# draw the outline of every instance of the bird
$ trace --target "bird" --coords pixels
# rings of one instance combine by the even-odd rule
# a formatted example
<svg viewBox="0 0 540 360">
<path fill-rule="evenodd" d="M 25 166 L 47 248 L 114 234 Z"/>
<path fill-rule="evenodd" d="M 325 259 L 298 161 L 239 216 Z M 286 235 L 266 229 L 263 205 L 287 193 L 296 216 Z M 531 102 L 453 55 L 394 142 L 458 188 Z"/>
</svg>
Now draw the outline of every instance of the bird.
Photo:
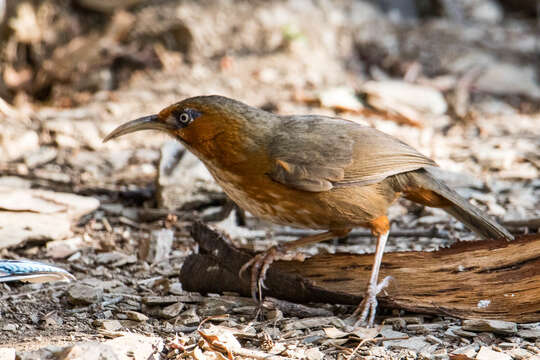
<svg viewBox="0 0 540 360">
<path fill-rule="evenodd" d="M 277 115 L 223 96 L 211 95 L 187 98 L 164 108 L 158 113 L 142 117 L 119 126 L 104 138 L 104 142 L 139 130 L 157 130 L 166 133 L 180 142 L 202 161 L 224 192 L 241 208 L 258 217 L 280 225 L 317 230 L 321 232 L 271 247 L 256 255 L 240 269 L 240 276 L 251 267 L 250 290 L 255 301 L 263 288 L 265 275 L 272 262 L 284 258 L 295 248 L 344 236 L 356 227 L 369 228 L 377 241 L 372 269 L 363 299 L 352 315 L 357 319 L 354 326 L 373 326 L 377 307 L 377 294 L 391 281 L 388 277 L 378 283 L 378 275 L 390 228 L 387 212 L 389 206 L 401 196 L 420 204 L 443 209 L 481 237 L 512 240 L 513 236 L 504 228 L 443 183 L 430 169 L 438 166 L 435 162 L 400 140 L 374 128 L 341 118 L 315 115 Z"/>
<path fill-rule="evenodd" d="M 0 260 L 0 282 L 5 282 L 18 280 L 26 282 L 37 283 L 61 281 L 68 282 L 75 280 L 75 277 L 67 271 L 61 268 L 40 262 L 28 260 Z"/>
</svg>

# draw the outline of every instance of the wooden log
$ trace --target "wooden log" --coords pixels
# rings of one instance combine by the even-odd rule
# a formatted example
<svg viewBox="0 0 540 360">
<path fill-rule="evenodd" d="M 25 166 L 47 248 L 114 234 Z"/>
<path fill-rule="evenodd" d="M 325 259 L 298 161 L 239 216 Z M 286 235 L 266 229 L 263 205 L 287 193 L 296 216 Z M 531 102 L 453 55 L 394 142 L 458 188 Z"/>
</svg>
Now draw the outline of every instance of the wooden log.
<svg viewBox="0 0 540 360">
<path fill-rule="evenodd" d="M 459 242 L 450 247 L 431 252 L 391 252 L 384 255 L 379 277 L 392 276 L 394 280 L 378 297 L 381 306 L 403 309 L 414 312 L 448 315 L 460 318 L 477 318 L 498 319 L 522 323 L 540 321 L 540 234 L 521 236 L 513 242 L 495 240 L 487 241 Z M 295 302 L 323 302 L 349 304 L 358 304 L 361 300 L 370 273 L 373 257 L 370 253 L 361 255 L 340 253 L 318 255 L 302 261 L 278 261 L 271 266 L 267 274 L 265 295 L 271 296 Z M 252 254 L 234 247 L 221 235 L 201 223 L 195 223 L 192 229 L 192 236 L 199 243 L 200 253 L 189 256 L 184 263 L 180 276 L 184 289 L 204 293 L 219 293 L 225 291 L 233 291 L 249 297 L 249 281 L 238 277 L 239 268 L 251 258 Z"/>
</svg>

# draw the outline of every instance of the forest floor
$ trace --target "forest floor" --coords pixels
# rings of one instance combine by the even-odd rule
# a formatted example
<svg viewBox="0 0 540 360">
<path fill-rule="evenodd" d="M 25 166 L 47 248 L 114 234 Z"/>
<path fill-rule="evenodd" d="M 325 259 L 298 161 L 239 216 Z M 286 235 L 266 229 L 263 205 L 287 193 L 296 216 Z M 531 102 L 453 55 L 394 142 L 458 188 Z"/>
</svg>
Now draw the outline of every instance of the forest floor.
<svg viewBox="0 0 540 360">
<path fill-rule="evenodd" d="M 463 325 L 462 319 L 379 308 L 375 329 L 347 332 L 346 320 L 355 307 L 336 304 L 306 304 L 311 308 L 325 309 L 327 315 L 302 317 L 278 307 L 265 309 L 259 318 L 255 302 L 237 294 L 199 294 L 184 290 L 178 276 L 185 258 L 198 249 L 188 230 L 193 221 L 216 213 L 225 205 L 225 197 L 201 164 L 164 136 L 153 132 L 136 133 L 102 144 L 103 137 L 121 123 L 152 113 L 186 97 L 218 93 L 279 114 L 323 114 L 351 119 L 398 137 L 436 161 L 445 171 L 445 180 L 484 211 L 504 223 L 526 220 L 531 222 L 510 229 L 517 234 L 537 232 L 540 213 L 540 92 L 535 20 L 507 16 L 459 25 L 452 20 L 437 17 L 400 21 L 363 1 L 303 2 L 301 13 L 294 2 L 163 2 L 105 16 L 95 12 L 85 20 L 79 8 L 64 10 L 64 2 L 44 1 L 28 10 L 35 12 L 36 26 L 43 31 L 44 13 L 68 11 L 70 19 L 53 23 L 60 29 L 76 31 L 79 44 L 57 38 L 58 44 L 35 68 L 22 66 L 18 47 L 3 48 L 3 70 L 11 69 L 0 89 L 1 126 L 0 189 L 6 191 L 24 190 L 19 208 L 0 202 L 0 259 L 26 258 L 53 263 L 68 270 L 78 279 L 71 283 L 36 284 L 6 283 L 0 285 L 0 354 L 15 354 L 21 359 L 73 359 L 100 353 L 103 359 L 124 358 L 264 358 L 268 356 L 303 359 L 344 358 L 386 359 L 527 359 L 540 357 L 540 324 L 493 323 L 483 329 Z M 439 210 L 400 201 L 390 209 L 392 232 L 419 231 L 419 236 L 390 236 L 386 251 L 431 250 L 475 238 L 463 225 Z M 287 229 L 262 222 L 247 214 L 247 225 L 239 225 L 235 211 L 224 220 L 209 223 L 228 234 L 236 245 L 259 251 L 277 243 L 293 239 Z M 374 252 L 375 240 L 368 236 L 353 236 L 310 247 L 306 252 Z M 14 44 L 24 43 L 30 51 L 37 45 L 20 33 Z M 24 22 L 30 15 L 20 10 L 14 17 Z M 70 21 L 82 22 L 80 28 L 64 24 Z M 80 196 L 66 201 L 62 192 Z M 40 41 L 52 41 L 48 32 Z M 47 91 L 47 100 L 39 99 Z"/>
</svg>

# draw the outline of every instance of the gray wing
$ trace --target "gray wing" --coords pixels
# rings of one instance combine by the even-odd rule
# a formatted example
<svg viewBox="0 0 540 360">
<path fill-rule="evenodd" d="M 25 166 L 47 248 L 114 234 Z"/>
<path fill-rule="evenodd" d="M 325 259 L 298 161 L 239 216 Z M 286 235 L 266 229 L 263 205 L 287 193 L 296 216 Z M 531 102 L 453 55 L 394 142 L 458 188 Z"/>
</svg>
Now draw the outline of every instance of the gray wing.
<svg viewBox="0 0 540 360">
<path fill-rule="evenodd" d="M 283 117 L 276 130 L 276 134 L 270 144 L 269 148 L 273 163 L 269 176 L 275 181 L 297 189 L 315 192 L 327 191 L 336 187 L 373 184 L 381 181 L 389 176 L 427 166 L 437 166 L 434 162 L 399 140 L 375 129 L 342 119 L 319 116 L 295 116 L 293 117 Z"/>
</svg>

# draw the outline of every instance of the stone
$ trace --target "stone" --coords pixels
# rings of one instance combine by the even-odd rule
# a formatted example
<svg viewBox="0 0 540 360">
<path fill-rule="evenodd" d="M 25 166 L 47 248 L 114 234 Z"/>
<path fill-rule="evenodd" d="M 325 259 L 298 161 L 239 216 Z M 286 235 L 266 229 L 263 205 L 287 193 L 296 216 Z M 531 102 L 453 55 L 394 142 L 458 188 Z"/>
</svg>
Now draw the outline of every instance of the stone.
<svg viewBox="0 0 540 360">
<path fill-rule="evenodd" d="M 449 358 L 448 353 L 447 355 L 447 350 L 443 348 L 435 351 L 432 353 L 431 353 L 431 358 L 434 360 L 448 360 Z M 430 357 L 426 357 L 429 359 Z"/>
<path fill-rule="evenodd" d="M 356 95 L 354 89 L 345 87 L 338 87 L 336 88 L 332 88 L 321 91 L 319 95 L 319 100 L 322 107 L 344 111 L 349 111 L 356 112 L 361 111 L 364 107 L 360 100 Z"/>
<path fill-rule="evenodd" d="M 439 115 L 444 114 L 447 109 L 447 104 L 441 92 L 432 87 L 410 83 L 405 81 L 397 80 L 389 80 L 387 81 L 370 81 L 365 83 L 362 87 L 365 92 L 371 95 L 384 96 L 397 100 L 410 106 L 422 112 Z"/>
<path fill-rule="evenodd" d="M 99 264 L 109 264 L 113 267 L 118 267 L 127 264 L 136 263 L 137 259 L 135 255 L 129 255 L 115 251 L 110 252 L 101 253 L 96 256 L 96 262 Z"/>
<path fill-rule="evenodd" d="M 344 324 L 342 320 L 334 316 L 330 316 L 328 317 L 316 317 L 306 318 L 295 320 L 291 320 L 285 321 L 282 325 L 282 331 L 296 330 L 300 330 L 312 328 L 319 327 L 332 324 L 337 325 L 338 328 L 343 328 Z"/>
<path fill-rule="evenodd" d="M 147 261 L 150 263 L 156 263 L 161 261 L 167 258 L 171 251 L 174 238 L 174 232 L 169 229 L 160 229 L 158 230 L 153 230 L 151 233 L 149 238 L 144 238 L 142 242 L 139 251 L 139 258 Z"/>
<path fill-rule="evenodd" d="M 157 185 L 157 199 L 159 207 L 170 209 L 176 209 L 188 204 L 203 201 L 208 202 L 208 193 L 221 193 L 222 191 L 213 179 L 211 175 L 203 164 L 196 156 L 185 150 L 183 146 L 177 141 L 169 141 L 162 146 Z"/>
<path fill-rule="evenodd" d="M 507 353 L 514 359 L 520 360 L 523 359 L 533 359 L 533 353 L 530 352 L 525 349 L 517 347 L 517 348 L 512 349 Z"/>
<path fill-rule="evenodd" d="M 471 338 L 477 336 L 477 333 L 472 332 L 463 330 L 464 329 L 459 328 L 458 329 L 454 329 L 453 332 L 456 335 L 463 337 L 469 337 Z"/>
<path fill-rule="evenodd" d="M 485 92 L 506 95 L 514 94 L 517 95 L 525 95 L 531 98 L 540 99 L 540 87 L 536 79 L 535 70 L 533 66 L 526 66 L 500 62 L 487 66 L 475 83 L 474 86 L 477 90 Z"/>
<path fill-rule="evenodd" d="M 13 176 L 0 176 L 0 187 L 19 188 L 23 189 L 27 189 L 31 188 L 32 184 L 30 180 L 19 177 Z"/>
<path fill-rule="evenodd" d="M 443 328 L 447 326 L 447 324 L 445 323 L 428 323 L 426 324 L 411 324 L 407 325 L 407 330 L 414 331 L 417 333 L 429 333 Z"/>
<path fill-rule="evenodd" d="M 510 355 L 492 350 L 488 347 L 482 346 L 476 356 L 476 360 L 512 360 L 512 358 Z"/>
<path fill-rule="evenodd" d="M 405 349 L 412 350 L 418 352 L 419 352 L 424 348 L 430 346 L 430 342 L 429 344 L 422 336 L 414 336 L 416 337 L 411 337 L 408 339 L 395 341 L 394 343 L 390 345 L 390 348 L 399 349 Z"/>
<path fill-rule="evenodd" d="M 92 360 L 96 359 L 105 360 L 114 360 L 118 359 L 118 356 L 111 347 L 105 344 L 96 342 L 88 342 L 84 343 L 78 343 L 68 347 L 63 350 L 56 359 L 61 360 L 69 360 L 73 359 L 82 360 Z"/>
<path fill-rule="evenodd" d="M 469 7 L 469 14 L 475 22 L 484 22 L 493 24 L 498 23 L 503 19 L 504 15 L 503 9 L 501 7 L 496 1 L 474 1 L 467 4 Z"/>
<path fill-rule="evenodd" d="M 63 239 L 73 235 L 71 228 L 71 221 L 64 216 L 58 216 L 54 214 L 43 214 L 27 212 L 14 212 L 0 211 L 0 248 L 6 248 L 20 245 L 29 240 L 36 241 L 43 241 L 53 239 Z"/>
<path fill-rule="evenodd" d="M 385 338 L 391 338 L 389 339 L 400 338 L 405 338 L 409 336 L 405 333 L 397 331 L 393 331 L 392 326 L 383 325 L 382 329 L 380 331 L 380 335 Z M 388 347 L 401 340 L 387 340 L 382 342 L 384 347 Z"/>
<path fill-rule="evenodd" d="M 185 304 L 181 302 L 177 302 L 164 308 L 160 310 L 159 315 L 164 318 L 167 319 L 173 318 L 179 315 L 184 308 Z"/>
<path fill-rule="evenodd" d="M 82 238 L 80 236 L 76 236 L 69 239 L 63 240 L 59 240 L 51 241 L 46 244 L 46 252 L 47 256 L 56 259 L 61 258 L 65 258 L 69 256 L 82 249 L 84 243 Z"/>
<path fill-rule="evenodd" d="M 540 339 L 540 328 L 538 329 L 524 329 L 517 332 L 517 335 L 524 338 L 529 339 Z"/>
<path fill-rule="evenodd" d="M 445 183 L 453 188 L 468 188 L 481 189 L 484 187 L 484 183 L 479 179 L 468 173 L 451 171 L 442 168 L 430 167 L 426 169 L 429 173 L 434 175 Z"/>
<path fill-rule="evenodd" d="M 432 87 L 410 83 L 405 81 L 397 80 L 386 80 L 384 81 L 368 81 L 362 85 L 363 92 L 367 94 L 367 102 L 375 108 L 393 115 L 399 115 L 403 121 L 416 126 L 423 126 L 422 120 L 427 116 L 435 116 L 444 114 L 447 109 L 447 104 L 441 92 Z"/>
<path fill-rule="evenodd" d="M 384 320 L 384 324 L 392 324 L 392 328 L 397 331 L 397 330 L 401 330 L 406 328 L 407 324 L 405 320 L 401 318 L 388 318 Z"/>
<path fill-rule="evenodd" d="M 0 214 L 0 248 L 18 245 L 28 240 L 61 240 L 73 235 L 71 229 L 72 221 L 98 208 L 100 202 L 96 199 L 72 194 L 42 190 L 0 187 Z"/>
<path fill-rule="evenodd" d="M 155 358 L 155 355 L 160 353 L 163 349 L 164 345 L 163 339 L 159 337 L 142 335 L 130 333 L 124 333 L 126 335 L 112 339 L 105 342 L 106 345 L 111 347 L 117 356 L 117 359 L 127 359 L 126 353 L 126 349 L 130 350 L 130 354 L 129 359 L 138 360 L 146 360 Z"/>
<path fill-rule="evenodd" d="M 456 349 L 451 352 L 451 354 L 456 355 L 462 355 L 467 356 L 467 357 L 472 359 L 474 358 L 476 354 L 478 349 L 478 345 L 470 344 L 472 345 L 467 345 Z"/>
<path fill-rule="evenodd" d="M 471 319 L 467 320 L 464 320 L 462 324 L 462 329 L 467 330 L 478 332 L 492 332 L 502 334 L 513 334 L 517 332 L 517 327 L 516 323 L 507 321 L 497 320 Z"/>
<path fill-rule="evenodd" d="M 460 330 L 460 327 L 458 326 L 451 326 L 445 331 L 444 335 L 451 338 L 460 340 L 460 336 L 455 333 L 455 331 Z M 473 336 L 477 335 L 473 333 L 474 334 Z"/>
<path fill-rule="evenodd" d="M 67 193 L 49 191 L 45 190 L 31 189 L 22 189 L 6 187 L 0 188 L 0 207 L 4 210 L 22 212 L 30 212 L 47 214 L 58 213 L 66 213 L 72 220 L 95 210 L 99 205 L 99 201 L 94 198 Z"/>
<path fill-rule="evenodd" d="M 226 218 L 221 221 L 214 224 L 216 229 L 225 233 L 232 239 L 245 239 L 252 238 L 261 237 L 265 236 L 265 230 L 251 229 L 244 226 L 239 226 L 237 222 L 237 218 L 235 212 L 233 211 Z"/>
<path fill-rule="evenodd" d="M 36 151 L 25 155 L 24 159 L 26 164 L 29 168 L 33 168 L 39 165 L 47 163 L 55 159 L 58 152 L 56 148 L 50 147 L 44 146 L 46 147 L 42 147 Z"/>
<path fill-rule="evenodd" d="M 426 341 L 427 341 L 433 344 L 442 344 L 443 342 L 442 340 L 437 337 L 433 335 L 429 334 L 430 335 L 426 335 Z"/>
<path fill-rule="evenodd" d="M 171 304 L 179 301 L 179 296 L 176 296 L 171 295 L 167 296 L 147 296 L 142 298 L 143 302 L 149 305 L 154 305 Z"/>
<path fill-rule="evenodd" d="M 141 313 L 134 311 L 126 311 L 125 314 L 127 315 L 128 319 L 140 322 L 147 321 L 149 318 L 145 315 Z"/>
<path fill-rule="evenodd" d="M 307 360 L 321 360 L 324 358 L 324 354 L 319 350 L 316 348 L 312 348 L 305 351 L 304 355 Z"/>
<path fill-rule="evenodd" d="M 36 132 L 17 125 L 9 126 L 3 121 L 2 128 L 2 137 L 0 137 L 0 162 L 6 162 L 18 159 L 26 154 L 39 150 L 39 138 Z"/>
<path fill-rule="evenodd" d="M 103 320 L 99 322 L 99 324 L 100 328 L 112 332 L 120 330 L 123 327 L 119 320 Z"/>
<path fill-rule="evenodd" d="M 169 293 L 173 294 L 174 295 L 182 295 L 185 293 L 180 282 L 176 282 L 169 285 Z"/>
<path fill-rule="evenodd" d="M 11 348 L 3 347 L 4 348 L 0 348 L 0 359 L 5 360 L 15 360 L 16 356 L 16 353 L 15 348 Z"/>
<path fill-rule="evenodd" d="M 186 325 L 184 326 L 197 325 L 200 323 L 200 318 L 197 314 L 195 308 L 191 308 L 181 313 L 177 318 L 177 324 Z"/>
<path fill-rule="evenodd" d="M 9 324 L 5 324 L 2 329 L 4 331 L 8 331 L 13 332 L 17 331 L 17 325 L 12 323 L 7 323 Z"/>
<path fill-rule="evenodd" d="M 81 284 L 73 284 L 68 291 L 68 298 L 71 303 L 77 305 L 87 305 L 95 303 L 101 301 L 103 294 L 103 288 Z"/>
</svg>

